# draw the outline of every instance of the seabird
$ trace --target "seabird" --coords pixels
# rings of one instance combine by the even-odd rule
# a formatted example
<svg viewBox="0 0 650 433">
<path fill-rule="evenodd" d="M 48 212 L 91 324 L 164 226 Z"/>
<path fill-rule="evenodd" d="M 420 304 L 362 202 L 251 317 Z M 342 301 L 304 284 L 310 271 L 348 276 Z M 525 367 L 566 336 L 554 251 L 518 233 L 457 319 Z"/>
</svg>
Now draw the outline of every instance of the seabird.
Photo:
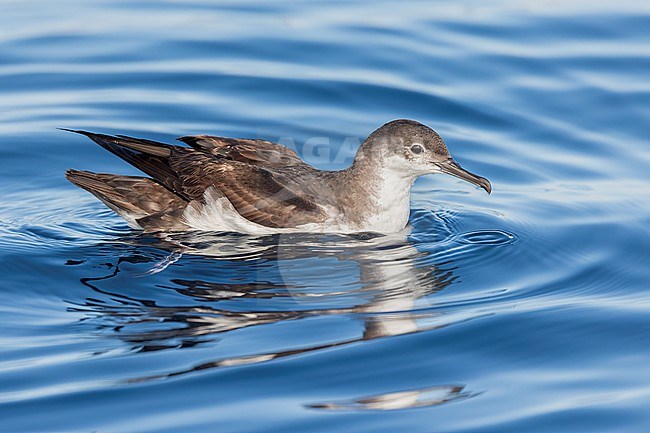
<svg viewBox="0 0 650 433">
<path fill-rule="evenodd" d="M 385 124 L 370 134 L 360 147 L 350 167 L 337 171 L 319 170 L 303 161 L 294 151 L 280 144 L 258 139 L 239 139 L 204 135 L 184 136 L 178 139 L 189 146 L 179 146 L 121 135 L 114 136 L 61 128 L 87 136 L 102 147 L 136 167 L 150 177 L 95 173 L 71 169 L 66 172 L 67 180 L 93 194 L 107 206 L 125 219 L 131 227 L 151 232 L 187 231 L 192 230 L 223 231 L 256 234 L 291 232 L 345 233 L 364 232 L 392 233 L 402 230 L 408 224 L 410 189 L 417 176 L 445 172 L 492 192 L 489 181 L 462 168 L 451 156 L 443 140 L 433 129 L 413 120 L 399 119 Z"/>
</svg>

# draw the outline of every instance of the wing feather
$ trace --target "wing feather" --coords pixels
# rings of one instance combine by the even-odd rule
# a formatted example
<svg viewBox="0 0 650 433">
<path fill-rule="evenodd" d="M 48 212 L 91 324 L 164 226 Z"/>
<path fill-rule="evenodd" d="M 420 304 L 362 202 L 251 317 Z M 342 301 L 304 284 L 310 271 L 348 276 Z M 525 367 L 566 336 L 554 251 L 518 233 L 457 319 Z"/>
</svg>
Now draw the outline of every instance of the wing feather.
<svg viewBox="0 0 650 433">
<path fill-rule="evenodd" d="M 212 155 L 216 157 L 260 166 L 270 168 L 289 167 L 291 166 L 310 167 L 298 156 L 294 150 L 280 144 L 258 139 L 240 139 L 203 135 L 182 136 L 178 139 L 189 145 L 195 149 Z"/>
<path fill-rule="evenodd" d="M 310 223 L 323 222 L 328 216 L 323 207 L 315 203 L 312 198 L 290 174 L 314 169 L 302 161 L 294 151 L 279 144 L 260 140 L 232 139 L 208 136 L 181 137 L 191 148 L 170 145 L 153 141 L 125 136 L 112 136 L 81 131 L 71 131 L 84 134 L 103 147 L 149 175 L 157 182 L 186 202 L 205 200 L 204 193 L 211 187 L 216 188 L 230 201 L 241 216 L 255 223 L 274 228 L 291 228 Z M 280 168 L 284 168 L 284 174 L 280 174 Z"/>
<path fill-rule="evenodd" d="M 298 188 L 296 183 L 288 181 L 285 177 L 261 167 L 237 161 L 225 160 L 218 160 L 199 152 L 181 157 L 172 156 L 169 163 L 182 181 L 185 193 L 190 196 L 202 194 L 211 186 L 217 188 L 233 205 L 239 214 L 251 221 L 268 227 L 281 228 L 294 227 L 308 223 L 323 222 L 327 217 L 325 210 Z"/>
</svg>

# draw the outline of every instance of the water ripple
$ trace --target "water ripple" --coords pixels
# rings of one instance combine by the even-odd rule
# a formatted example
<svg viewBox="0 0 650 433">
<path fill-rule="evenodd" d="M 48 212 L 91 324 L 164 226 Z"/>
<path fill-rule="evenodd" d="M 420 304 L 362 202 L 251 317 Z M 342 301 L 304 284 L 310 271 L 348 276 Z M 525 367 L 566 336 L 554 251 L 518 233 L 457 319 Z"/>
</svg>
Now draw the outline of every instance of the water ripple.
<svg viewBox="0 0 650 433">
<path fill-rule="evenodd" d="M 465 233 L 458 236 L 459 242 L 470 244 L 480 244 L 497 245 L 510 244 L 516 241 L 515 235 L 499 230 L 485 230 L 481 231 L 477 231 Z"/>
</svg>

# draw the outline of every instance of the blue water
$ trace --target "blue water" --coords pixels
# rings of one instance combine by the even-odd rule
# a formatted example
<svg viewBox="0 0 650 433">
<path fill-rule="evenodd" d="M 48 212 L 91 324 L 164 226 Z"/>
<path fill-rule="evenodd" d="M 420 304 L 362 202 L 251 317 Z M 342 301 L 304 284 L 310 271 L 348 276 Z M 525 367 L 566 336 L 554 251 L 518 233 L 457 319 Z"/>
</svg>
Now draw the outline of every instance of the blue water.
<svg viewBox="0 0 650 433">
<path fill-rule="evenodd" d="M 5 432 L 302 432 L 613 432 L 650 432 L 650 3 L 641 1 L 349 2 L 68 1 L 8 0 L 0 6 L 0 429 Z M 270 139 L 295 147 L 305 159 L 324 169 L 348 165 L 360 140 L 381 124 L 395 118 L 412 118 L 436 128 L 462 166 L 492 180 L 492 196 L 448 175 L 429 176 L 416 181 L 412 197 L 411 233 L 408 237 L 299 235 L 259 237 L 212 233 L 158 237 L 137 233 L 90 195 L 65 181 L 66 168 L 129 174 L 138 172 L 86 139 L 55 129 L 62 126 L 169 141 L 180 135 L 201 133 Z"/>
</svg>

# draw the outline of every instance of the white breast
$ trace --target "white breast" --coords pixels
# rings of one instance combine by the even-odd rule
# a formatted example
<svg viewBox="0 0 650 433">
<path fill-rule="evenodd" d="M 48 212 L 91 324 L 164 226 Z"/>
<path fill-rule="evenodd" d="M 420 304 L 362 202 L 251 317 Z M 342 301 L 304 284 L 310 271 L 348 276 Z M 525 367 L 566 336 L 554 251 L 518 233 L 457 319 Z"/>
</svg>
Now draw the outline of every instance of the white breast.
<svg viewBox="0 0 650 433">
<path fill-rule="evenodd" d="M 379 184 L 376 190 L 374 200 L 375 208 L 367 222 L 367 231 L 373 231 L 383 233 L 393 233 L 402 230 L 408 222 L 410 211 L 410 190 L 415 178 L 407 178 L 392 171 L 387 171 L 381 174 Z"/>
</svg>

